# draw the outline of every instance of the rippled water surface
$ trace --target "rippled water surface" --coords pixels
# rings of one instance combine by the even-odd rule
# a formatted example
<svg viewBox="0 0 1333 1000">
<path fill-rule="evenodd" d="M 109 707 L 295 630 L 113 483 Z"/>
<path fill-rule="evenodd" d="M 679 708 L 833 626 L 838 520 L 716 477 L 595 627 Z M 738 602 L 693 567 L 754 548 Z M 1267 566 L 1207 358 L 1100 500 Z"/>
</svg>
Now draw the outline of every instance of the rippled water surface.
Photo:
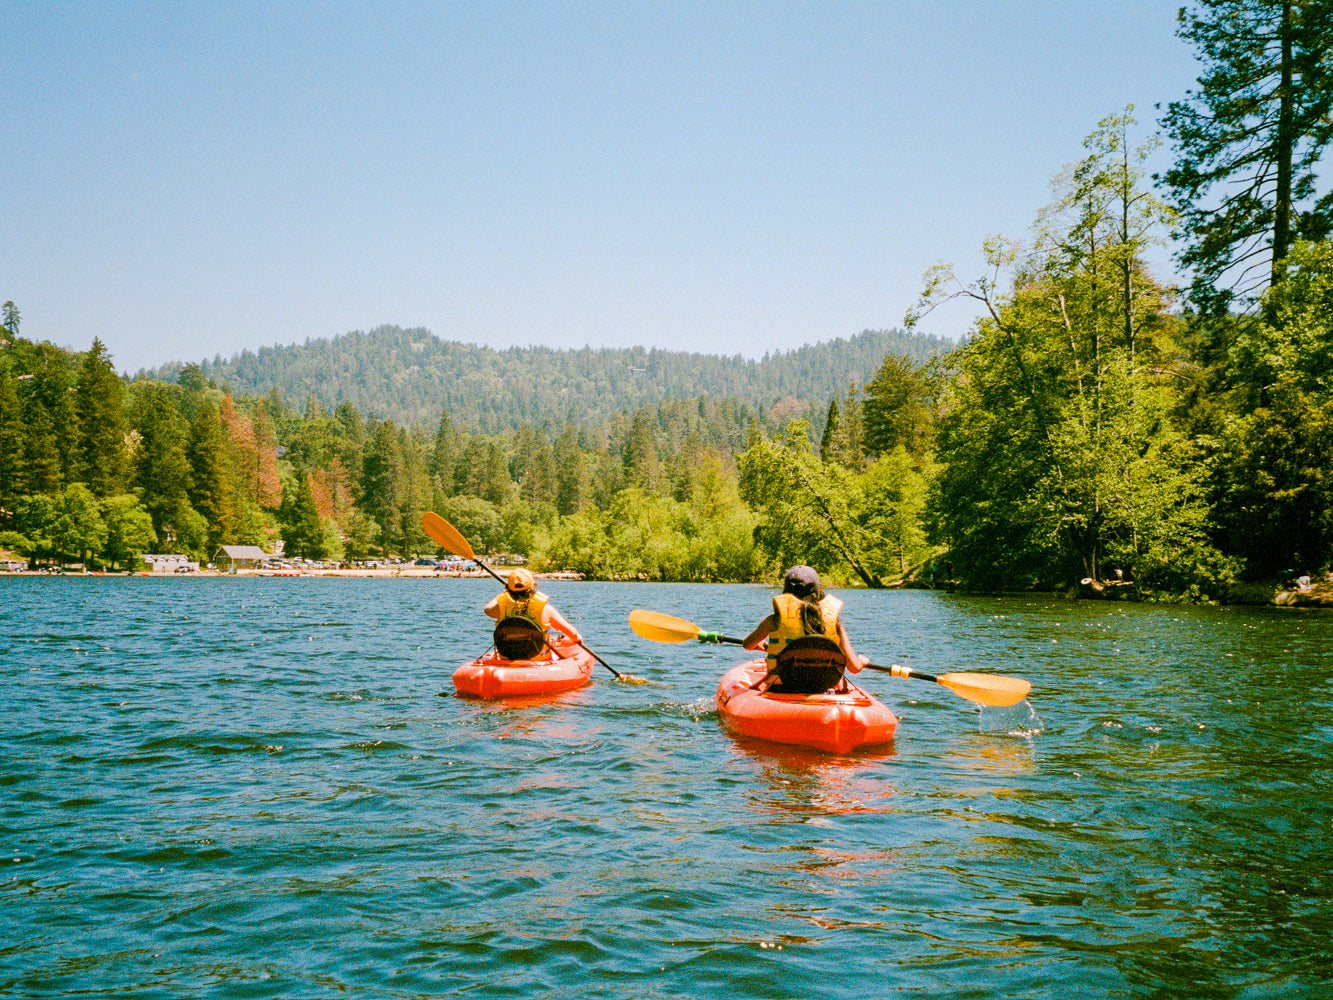
<svg viewBox="0 0 1333 1000">
<path fill-rule="evenodd" d="M 546 589 L 607 662 L 647 683 L 623 684 L 599 666 L 590 687 L 549 701 L 508 706 L 453 697 L 451 669 L 487 649 L 490 629 L 479 609 L 495 588 L 487 580 L 0 578 L 0 671 L 9 700 L 0 728 L 0 996 L 323 997 L 1326 997 L 1333 963 L 1333 615 L 1295 610 L 1172 608 L 914 593 L 845 592 L 845 617 L 860 652 L 927 671 L 982 670 L 1025 676 L 1035 685 L 1028 705 L 982 712 L 938 685 L 865 672 L 860 679 L 902 716 L 894 745 L 841 758 L 736 740 L 720 727 L 712 698 L 721 672 L 742 657 L 736 647 L 649 644 L 626 628 L 627 611 L 643 606 L 739 636 L 767 612 L 771 590 L 755 587 L 551 583 Z"/>
</svg>

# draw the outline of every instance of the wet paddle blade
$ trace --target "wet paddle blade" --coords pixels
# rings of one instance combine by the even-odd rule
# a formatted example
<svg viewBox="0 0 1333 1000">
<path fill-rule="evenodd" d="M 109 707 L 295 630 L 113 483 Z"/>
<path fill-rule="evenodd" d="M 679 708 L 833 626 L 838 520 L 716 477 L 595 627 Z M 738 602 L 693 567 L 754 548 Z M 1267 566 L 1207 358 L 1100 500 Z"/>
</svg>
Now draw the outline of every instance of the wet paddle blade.
<svg viewBox="0 0 1333 1000">
<path fill-rule="evenodd" d="M 469 543 L 453 525 L 432 510 L 422 514 L 422 526 L 430 538 L 446 550 L 459 557 L 476 561 L 475 555 Z"/>
<path fill-rule="evenodd" d="M 1031 689 L 1031 683 L 1021 678 L 968 672 L 956 672 L 937 676 L 935 680 L 961 697 L 974 702 L 991 706 L 1011 706 L 1024 699 Z"/>
<path fill-rule="evenodd" d="M 663 614 L 642 609 L 634 609 L 629 615 L 629 623 L 632 630 L 642 637 L 653 641 L 673 643 L 697 639 L 701 631 L 699 627 L 690 622 Z"/>
</svg>

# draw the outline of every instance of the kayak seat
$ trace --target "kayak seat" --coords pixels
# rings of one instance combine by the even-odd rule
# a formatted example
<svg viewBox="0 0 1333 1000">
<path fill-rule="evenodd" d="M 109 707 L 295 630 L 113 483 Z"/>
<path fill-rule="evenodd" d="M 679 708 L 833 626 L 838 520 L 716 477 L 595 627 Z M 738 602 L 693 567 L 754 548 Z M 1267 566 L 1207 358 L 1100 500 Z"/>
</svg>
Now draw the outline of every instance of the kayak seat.
<svg viewBox="0 0 1333 1000">
<path fill-rule="evenodd" d="M 515 616 L 500 619 L 494 628 L 493 639 L 496 650 L 503 658 L 511 660 L 529 660 L 538 656 L 546 647 L 546 638 L 544 630 L 528 619 Z"/>
<path fill-rule="evenodd" d="M 840 646 L 831 639 L 823 636 L 803 636 L 790 641 L 777 656 L 772 672 L 777 678 L 766 690 L 776 693 L 801 694 L 815 694 L 829 691 L 841 682 L 847 659 Z"/>
</svg>

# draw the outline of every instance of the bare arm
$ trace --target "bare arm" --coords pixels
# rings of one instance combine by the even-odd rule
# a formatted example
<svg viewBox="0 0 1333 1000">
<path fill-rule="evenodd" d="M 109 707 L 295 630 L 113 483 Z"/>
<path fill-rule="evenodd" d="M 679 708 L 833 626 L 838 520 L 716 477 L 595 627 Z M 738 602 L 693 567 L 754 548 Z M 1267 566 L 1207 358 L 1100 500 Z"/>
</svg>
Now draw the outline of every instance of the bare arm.
<svg viewBox="0 0 1333 1000">
<path fill-rule="evenodd" d="M 864 659 L 856 654 L 851 644 L 845 629 L 839 621 L 838 628 L 839 644 L 847 660 L 847 668 L 853 673 L 860 673 Z"/>
<path fill-rule="evenodd" d="M 577 643 L 581 643 L 581 635 L 564 617 L 558 610 L 548 604 L 546 608 L 546 624 L 556 629 Z"/>
<path fill-rule="evenodd" d="M 499 606 L 499 594 L 484 607 L 484 613 L 488 616 L 494 619 L 498 619 L 502 616 Z"/>
<path fill-rule="evenodd" d="M 776 614 L 771 614 L 761 621 L 755 628 L 743 641 L 743 648 L 750 650 L 756 650 L 760 648 L 762 643 L 777 625 L 777 618 Z"/>
</svg>

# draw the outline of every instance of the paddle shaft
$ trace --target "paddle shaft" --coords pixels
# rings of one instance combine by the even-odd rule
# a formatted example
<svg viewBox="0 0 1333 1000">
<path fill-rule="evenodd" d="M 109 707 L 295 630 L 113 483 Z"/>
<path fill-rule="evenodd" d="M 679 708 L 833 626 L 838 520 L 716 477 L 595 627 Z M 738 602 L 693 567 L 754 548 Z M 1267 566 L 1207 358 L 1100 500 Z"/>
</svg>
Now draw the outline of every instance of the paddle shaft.
<svg viewBox="0 0 1333 1000">
<path fill-rule="evenodd" d="M 940 683 L 940 678 L 933 675 L 895 664 L 891 666 L 885 666 L 869 663 L 862 663 L 863 668 L 890 673 L 895 676 L 912 678 Z"/>
<path fill-rule="evenodd" d="M 860 665 L 864 668 L 888 673 L 901 677 L 907 677 L 939 683 L 940 679 L 933 675 L 903 667 L 899 665 L 885 666 L 865 662 Z M 700 642 L 712 642 L 739 645 L 744 645 L 744 640 L 715 633 L 709 633 L 701 631 L 697 637 Z"/>
</svg>

